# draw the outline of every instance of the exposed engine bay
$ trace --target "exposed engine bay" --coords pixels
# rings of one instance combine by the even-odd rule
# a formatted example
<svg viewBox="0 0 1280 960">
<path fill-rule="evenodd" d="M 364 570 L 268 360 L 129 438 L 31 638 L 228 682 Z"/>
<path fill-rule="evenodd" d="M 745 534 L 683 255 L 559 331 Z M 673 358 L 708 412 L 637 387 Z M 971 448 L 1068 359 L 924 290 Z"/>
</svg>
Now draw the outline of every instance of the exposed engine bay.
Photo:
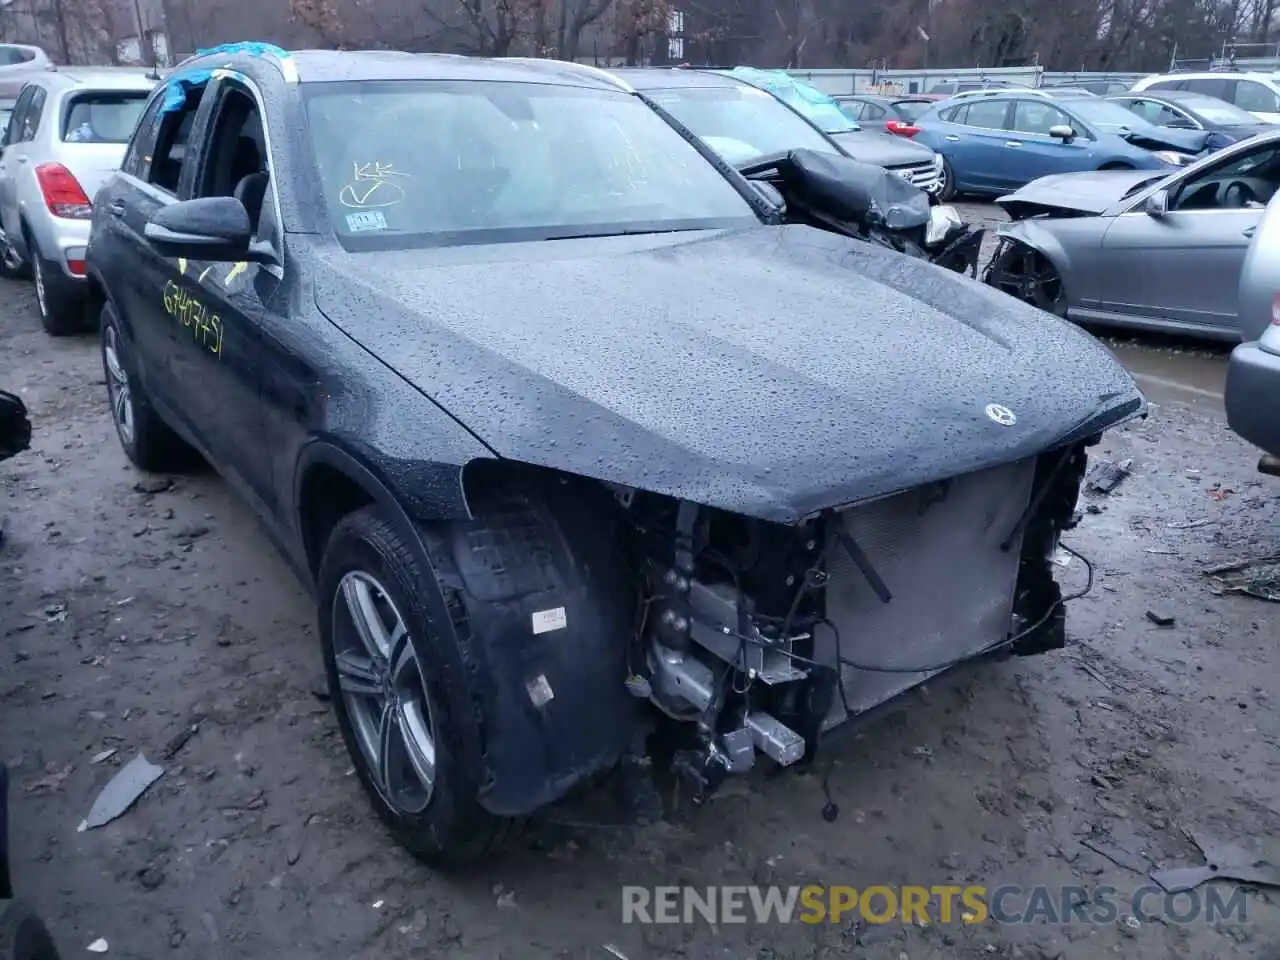
<svg viewBox="0 0 1280 960">
<path fill-rule="evenodd" d="M 1025 656 L 1063 647 L 1065 637 L 1064 597 L 1051 572 L 1061 533 L 1071 526 L 1089 442 L 911 490 L 842 510 L 828 510 L 792 528 L 633 492 L 617 494 L 634 532 L 644 591 L 633 646 L 628 655 L 628 691 L 658 708 L 675 742 L 670 759 L 676 773 L 692 785 L 695 802 L 707 797 L 727 776 L 751 770 L 759 754 L 783 767 L 814 759 L 825 733 L 943 671 L 972 658 L 1003 651 Z"/>
</svg>

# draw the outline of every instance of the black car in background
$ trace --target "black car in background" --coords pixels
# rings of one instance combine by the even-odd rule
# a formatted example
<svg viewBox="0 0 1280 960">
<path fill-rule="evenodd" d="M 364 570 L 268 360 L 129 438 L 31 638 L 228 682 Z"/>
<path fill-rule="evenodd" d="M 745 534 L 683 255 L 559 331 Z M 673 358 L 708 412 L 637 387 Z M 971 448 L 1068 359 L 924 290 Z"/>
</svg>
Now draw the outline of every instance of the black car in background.
<svg viewBox="0 0 1280 960">
<path fill-rule="evenodd" d="M 1152 124 L 1178 129 L 1208 131 L 1207 149 L 1216 150 L 1259 133 L 1275 130 L 1275 125 L 1261 121 L 1251 113 L 1218 98 L 1194 91 L 1160 89 L 1118 94 L 1105 98 L 1128 109 Z"/>
</svg>

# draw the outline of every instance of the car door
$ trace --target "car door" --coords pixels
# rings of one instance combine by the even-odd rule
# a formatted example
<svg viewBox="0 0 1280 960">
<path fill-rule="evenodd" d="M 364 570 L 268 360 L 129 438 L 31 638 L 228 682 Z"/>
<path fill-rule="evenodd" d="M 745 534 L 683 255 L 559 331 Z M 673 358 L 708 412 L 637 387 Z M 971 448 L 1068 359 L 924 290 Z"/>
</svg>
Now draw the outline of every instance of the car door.
<svg viewBox="0 0 1280 960">
<path fill-rule="evenodd" d="M 19 235 L 19 226 L 16 177 L 19 168 L 18 156 L 20 151 L 17 146 L 25 123 L 25 116 L 35 88 L 29 85 L 21 91 L 10 116 L 0 147 L 0 225 L 6 237 Z"/>
<path fill-rule="evenodd" d="M 934 148 L 946 155 L 960 187 L 991 193 L 1007 189 L 1011 182 L 1008 152 L 1005 145 L 1009 137 L 1007 128 L 1012 110 L 1012 100 L 978 97 L 951 109 L 942 116 L 950 121 L 950 127 L 943 132 L 941 146 Z"/>
<path fill-rule="evenodd" d="M 1280 147 L 1271 142 L 1243 152 L 1232 152 L 1228 158 L 1167 183 L 1168 211 L 1162 215 L 1151 215 L 1142 203 L 1114 218 L 1103 239 L 1103 253 L 1109 264 L 1098 295 L 1102 309 L 1139 318 L 1172 320 L 1208 329 L 1235 328 L 1240 274 L 1248 244 L 1261 219 L 1264 207 L 1231 208 L 1205 198 L 1221 195 L 1218 185 L 1243 172 L 1273 178 L 1273 185 L 1280 185 Z"/>
<path fill-rule="evenodd" d="M 1027 98 L 1015 102 L 1013 114 L 1012 134 L 1005 143 L 1011 158 L 1009 168 L 1016 181 L 1009 186 L 1017 187 L 1043 176 L 1090 169 L 1095 143 L 1079 123 L 1074 121 L 1063 111 L 1049 102 Z M 1076 130 L 1077 136 L 1068 141 L 1050 136 L 1048 131 L 1057 126 L 1067 126 Z"/>
<path fill-rule="evenodd" d="M 264 448 L 259 383 L 263 323 L 266 313 L 278 307 L 280 270 L 253 262 L 173 261 L 163 290 L 175 343 L 170 353 L 170 370 L 180 406 L 197 424 L 207 453 L 215 466 L 269 513 L 273 510 L 270 462 Z M 270 191 L 270 169 L 262 107 L 255 93 L 240 80 L 228 77 L 215 80 L 205 97 L 211 108 L 198 117 L 191 142 L 195 152 L 190 198 L 235 196 L 243 201 L 259 239 L 273 239 L 278 221 Z"/>
<path fill-rule="evenodd" d="M 145 238 L 145 226 L 158 211 L 184 197 L 191 179 L 187 139 L 201 109 L 203 86 L 182 87 L 159 90 L 152 98 L 135 131 L 120 172 L 110 179 L 96 197 L 90 254 L 96 273 L 102 277 L 122 324 L 133 369 L 130 374 L 140 379 L 152 401 L 189 433 L 196 429 L 194 421 L 179 404 L 169 359 L 176 342 L 173 328 L 179 307 L 169 288 L 176 265 L 159 254 Z"/>
</svg>

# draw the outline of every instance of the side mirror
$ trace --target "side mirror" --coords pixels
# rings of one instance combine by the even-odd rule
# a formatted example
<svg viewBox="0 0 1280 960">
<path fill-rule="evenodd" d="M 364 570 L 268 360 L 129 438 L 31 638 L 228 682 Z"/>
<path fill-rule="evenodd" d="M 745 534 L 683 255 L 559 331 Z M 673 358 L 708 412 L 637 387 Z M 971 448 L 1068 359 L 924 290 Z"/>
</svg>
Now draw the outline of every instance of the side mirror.
<svg viewBox="0 0 1280 960">
<path fill-rule="evenodd" d="M 209 197 L 177 202 L 160 209 L 145 226 L 144 235 L 152 247 L 163 256 L 220 262 L 251 261 L 252 226 L 247 210 L 241 201 L 233 197 Z"/>
<path fill-rule="evenodd" d="M 1076 134 L 1071 126 L 1064 124 L 1061 124 L 1050 127 L 1049 134 L 1052 138 L 1059 139 L 1065 142 L 1069 142 L 1075 138 Z"/>
<path fill-rule="evenodd" d="M 1168 191 L 1164 189 L 1159 189 L 1148 197 L 1144 204 L 1144 210 L 1150 216 L 1156 219 L 1160 219 L 1167 215 L 1169 199 Z"/>
</svg>

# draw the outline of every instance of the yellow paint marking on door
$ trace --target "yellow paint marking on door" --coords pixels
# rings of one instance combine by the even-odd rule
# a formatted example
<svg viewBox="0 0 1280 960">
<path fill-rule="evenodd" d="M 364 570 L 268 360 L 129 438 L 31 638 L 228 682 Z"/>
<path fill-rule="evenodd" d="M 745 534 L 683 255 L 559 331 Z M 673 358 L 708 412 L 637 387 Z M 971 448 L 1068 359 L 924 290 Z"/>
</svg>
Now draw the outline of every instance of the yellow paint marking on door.
<svg viewBox="0 0 1280 960">
<path fill-rule="evenodd" d="M 180 257 L 177 259 L 178 267 L 179 265 L 180 274 L 185 275 L 187 266 L 187 259 Z"/>
<path fill-rule="evenodd" d="M 215 265 L 210 265 L 203 270 L 198 278 L 200 282 L 203 282 L 210 273 L 215 269 Z"/>
<path fill-rule="evenodd" d="M 247 262 L 237 262 L 229 271 L 224 282 L 227 286 L 238 276 L 247 269 Z"/>
</svg>

